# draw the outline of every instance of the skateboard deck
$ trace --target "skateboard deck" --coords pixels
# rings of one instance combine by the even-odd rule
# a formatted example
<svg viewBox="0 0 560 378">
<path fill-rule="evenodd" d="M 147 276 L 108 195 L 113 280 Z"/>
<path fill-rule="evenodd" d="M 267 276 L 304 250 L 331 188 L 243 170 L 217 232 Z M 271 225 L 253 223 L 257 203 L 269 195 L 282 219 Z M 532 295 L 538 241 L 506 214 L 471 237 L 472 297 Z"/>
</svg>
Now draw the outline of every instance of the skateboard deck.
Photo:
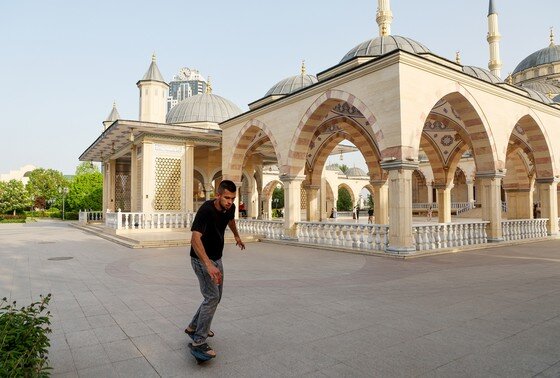
<svg viewBox="0 0 560 378">
<path fill-rule="evenodd" d="M 188 345 L 191 350 L 191 353 L 195 358 L 197 362 L 197 364 L 200 364 L 208 361 L 216 357 L 210 357 L 206 355 L 202 354 L 195 349 L 194 350 L 193 345 L 194 344 L 190 343 Z"/>
</svg>

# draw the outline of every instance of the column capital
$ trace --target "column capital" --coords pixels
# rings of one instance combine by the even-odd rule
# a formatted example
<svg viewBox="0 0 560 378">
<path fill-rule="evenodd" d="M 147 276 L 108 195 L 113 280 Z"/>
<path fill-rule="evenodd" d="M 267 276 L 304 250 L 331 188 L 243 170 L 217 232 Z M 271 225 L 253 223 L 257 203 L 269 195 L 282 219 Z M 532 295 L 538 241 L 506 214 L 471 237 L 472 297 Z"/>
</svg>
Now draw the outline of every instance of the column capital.
<svg viewBox="0 0 560 378">
<path fill-rule="evenodd" d="M 285 174 L 279 176 L 280 181 L 284 183 L 299 182 L 297 181 L 302 182 L 304 181 L 306 177 L 304 176 L 294 176 Z"/>
<path fill-rule="evenodd" d="M 304 189 L 309 190 L 318 190 L 320 189 L 320 185 L 306 185 L 305 184 Z"/>
<path fill-rule="evenodd" d="M 557 183 L 560 181 L 558 178 L 554 177 L 550 177 L 548 178 L 538 178 L 534 181 L 538 184 L 552 184 Z"/>
<path fill-rule="evenodd" d="M 505 188 L 504 186 L 504 191 L 507 193 L 526 193 L 531 192 L 531 189 L 527 188 Z"/>
<path fill-rule="evenodd" d="M 389 171 L 392 170 L 416 170 L 419 166 L 419 162 L 416 160 L 410 160 L 384 159 L 380 164 L 382 169 Z"/>
<path fill-rule="evenodd" d="M 506 174 L 506 170 L 504 169 L 502 170 L 496 171 L 478 172 L 474 175 L 477 180 L 478 178 L 483 179 L 487 178 L 488 179 L 500 178 L 504 178 Z"/>
<path fill-rule="evenodd" d="M 381 187 L 387 184 L 389 182 L 386 180 L 381 180 L 378 179 L 374 180 L 370 180 L 370 184 L 375 188 L 376 187 Z"/>
</svg>

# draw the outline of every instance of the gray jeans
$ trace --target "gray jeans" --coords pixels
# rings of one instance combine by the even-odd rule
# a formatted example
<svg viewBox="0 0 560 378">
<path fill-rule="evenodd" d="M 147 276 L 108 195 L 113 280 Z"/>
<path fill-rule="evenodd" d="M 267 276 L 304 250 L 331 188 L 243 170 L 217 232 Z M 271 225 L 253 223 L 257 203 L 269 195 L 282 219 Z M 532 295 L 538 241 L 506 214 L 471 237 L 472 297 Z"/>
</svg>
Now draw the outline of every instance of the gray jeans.
<svg viewBox="0 0 560 378">
<path fill-rule="evenodd" d="M 191 322 L 189 328 L 196 330 L 193 337 L 194 342 L 198 344 L 205 342 L 208 336 L 213 318 L 218 305 L 221 299 L 223 288 L 223 267 L 221 259 L 213 262 L 215 266 L 219 269 L 222 274 L 222 282 L 218 285 L 213 282 L 204 265 L 198 258 L 191 257 L 191 264 L 196 275 L 199 281 L 201 294 L 203 295 L 204 300 L 198 309 Z"/>
</svg>

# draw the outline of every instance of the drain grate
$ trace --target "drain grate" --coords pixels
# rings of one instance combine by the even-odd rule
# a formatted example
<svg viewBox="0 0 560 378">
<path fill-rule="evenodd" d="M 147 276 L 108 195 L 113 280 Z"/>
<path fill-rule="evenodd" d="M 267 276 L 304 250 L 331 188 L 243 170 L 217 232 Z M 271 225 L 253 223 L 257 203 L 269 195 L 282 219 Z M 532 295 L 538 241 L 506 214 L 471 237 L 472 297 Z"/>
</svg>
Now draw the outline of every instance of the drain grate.
<svg viewBox="0 0 560 378">
<path fill-rule="evenodd" d="M 47 259 L 53 261 L 57 261 L 68 260 L 73 259 L 73 257 L 66 257 L 63 256 L 59 257 L 55 257 L 49 258 Z"/>
</svg>

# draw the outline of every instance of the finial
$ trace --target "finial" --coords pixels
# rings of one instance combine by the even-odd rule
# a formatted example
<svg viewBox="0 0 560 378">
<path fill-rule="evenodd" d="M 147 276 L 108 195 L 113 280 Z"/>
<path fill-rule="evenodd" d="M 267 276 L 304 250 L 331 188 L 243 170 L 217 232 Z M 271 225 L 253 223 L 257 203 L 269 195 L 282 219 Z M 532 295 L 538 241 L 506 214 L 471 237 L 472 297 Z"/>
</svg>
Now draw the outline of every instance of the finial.
<svg viewBox="0 0 560 378">
<path fill-rule="evenodd" d="M 302 76 L 306 74 L 305 60 L 302 60 L 301 69 L 301 74 Z"/>
<path fill-rule="evenodd" d="M 554 42 L 554 36 L 553 27 L 550 27 L 550 45 L 551 47 L 555 45 Z"/>
<path fill-rule="evenodd" d="M 113 108 L 116 108 L 116 101 L 114 101 L 113 104 Z"/>
<path fill-rule="evenodd" d="M 505 81 L 506 83 L 511 85 L 513 84 L 512 73 L 510 72 L 506 78 Z"/>
<path fill-rule="evenodd" d="M 156 60 L 156 56 L 155 52 L 153 52 L 152 57 L 152 62 L 154 62 L 155 64 Z"/>
<path fill-rule="evenodd" d="M 456 62 L 457 64 L 461 64 L 461 60 L 460 51 L 456 51 L 456 57 L 455 55 Z"/>
<path fill-rule="evenodd" d="M 211 94 L 212 92 L 211 80 L 210 76 L 208 76 L 206 89 L 206 93 Z"/>
</svg>

